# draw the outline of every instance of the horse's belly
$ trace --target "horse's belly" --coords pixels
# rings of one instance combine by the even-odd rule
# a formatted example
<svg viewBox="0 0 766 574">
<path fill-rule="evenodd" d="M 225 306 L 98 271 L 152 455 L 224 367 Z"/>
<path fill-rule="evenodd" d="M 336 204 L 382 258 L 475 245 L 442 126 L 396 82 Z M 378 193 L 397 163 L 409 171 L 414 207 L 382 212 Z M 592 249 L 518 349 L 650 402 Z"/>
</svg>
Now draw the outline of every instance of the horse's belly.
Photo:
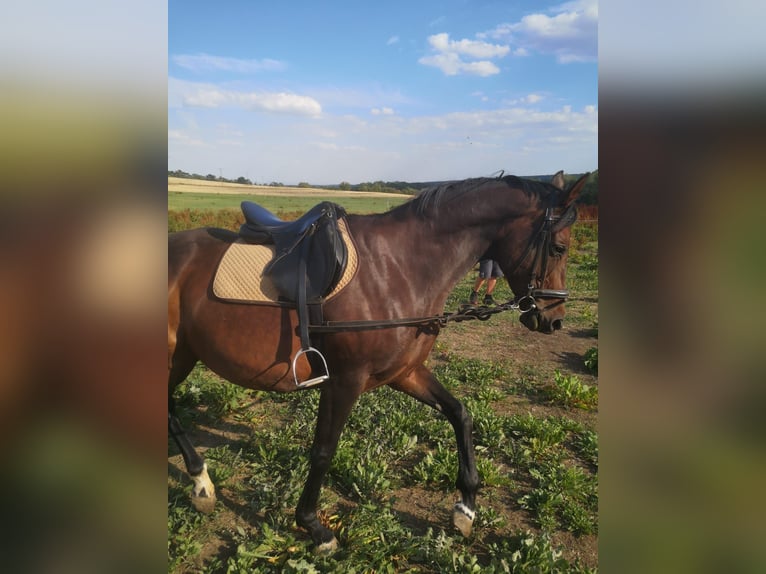
<svg viewBox="0 0 766 574">
<path fill-rule="evenodd" d="M 203 320 L 194 321 L 195 325 L 205 325 L 205 329 L 200 329 L 190 334 L 190 341 L 199 359 L 213 371 L 230 382 L 249 388 L 284 392 L 296 389 L 292 369 L 292 359 L 300 348 L 299 340 L 295 335 L 296 320 L 294 311 L 277 307 L 208 302 L 200 312 L 206 316 Z M 303 356 L 296 363 L 298 381 L 310 377 L 311 368 Z"/>
</svg>

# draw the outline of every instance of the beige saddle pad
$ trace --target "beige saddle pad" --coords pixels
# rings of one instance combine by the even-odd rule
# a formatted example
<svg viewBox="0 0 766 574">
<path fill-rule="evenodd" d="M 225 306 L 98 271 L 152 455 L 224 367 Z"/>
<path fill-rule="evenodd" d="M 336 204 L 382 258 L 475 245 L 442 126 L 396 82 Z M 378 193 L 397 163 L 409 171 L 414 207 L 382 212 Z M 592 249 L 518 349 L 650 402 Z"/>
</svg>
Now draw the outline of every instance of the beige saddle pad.
<svg viewBox="0 0 766 574">
<path fill-rule="evenodd" d="M 278 302 L 278 294 L 270 278 L 263 275 L 263 269 L 273 257 L 275 250 L 274 245 L 252 245 L 239 240 L 228 247 L 217 269 L 213 284 L 213 292 L 216 297 L 229 301 L 272 304 Z M 344 219 L 340 219 L 338 225 L 347 248 L 347 266 L 338 284 L 326 299 L 330 299 L 339 293 L 353 278 L 358 268 L 357 252 Z"/>
</svg>

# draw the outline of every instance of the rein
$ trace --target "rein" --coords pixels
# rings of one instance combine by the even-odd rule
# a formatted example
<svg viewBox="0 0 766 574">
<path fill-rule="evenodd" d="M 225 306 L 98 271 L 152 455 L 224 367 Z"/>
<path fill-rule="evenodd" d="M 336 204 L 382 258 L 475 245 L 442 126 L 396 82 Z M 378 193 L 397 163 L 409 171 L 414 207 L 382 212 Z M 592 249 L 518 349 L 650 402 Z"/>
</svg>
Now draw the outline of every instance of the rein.
<svg viewBox="0 0 766 574">
<path fill-rule="evenodd" d="M 459 322 L 476 319 L 486 321 L 494 314 L 508 310 L 518 310 L 522 314 L 539 308 L 536 299 L 555 299 L 556 301 L 544 307 L 541 312 L 562 304 L 569 296 L 569 291 L 565 289 L 545 289 L 536 287 L 536 283 L 542 283 L 547 273 L 550 246 L 554 229 L 560 223 L 571 225 L 576 217 L 576 211 L 573 204 L 560 215 L 555 215 L 553 203 L 546 208 L 542 223 L 527 247 L 523 255 L 513 267 L 511 273 L 517 270 L 536 247 L 535 259 L 526 294 L 494 307 L 478 307 L 462 306 L 456 311 L 427 317 L 380 320 L 324 321 L 317 325 L 309 325 L 309 331 L 318 334 L 382 329 L 400 327 L 419 327 L 428 332 L 436 332 L 450 322 Z"/>
<path fill-rule="evenodd" d="M 309 325 L 309 331 L 316 333 L 331 333 L 382 329 L 400 327 L 421 327 L 427 331 L 437 331 L 451 322 L 459 322 L 477 319 L 485 322 L 493 315 L 508 310 L 516 310 L 521 308 L 514 299 L 505 303 L 490 307 L 486 306 L 476 307 L 461 306 L 456 312 L 446 312 L 440 315 L 415 318 L 407 318 L 383 320 L 329 321 L 324 321 L 318 325 Z"/>
</svg>

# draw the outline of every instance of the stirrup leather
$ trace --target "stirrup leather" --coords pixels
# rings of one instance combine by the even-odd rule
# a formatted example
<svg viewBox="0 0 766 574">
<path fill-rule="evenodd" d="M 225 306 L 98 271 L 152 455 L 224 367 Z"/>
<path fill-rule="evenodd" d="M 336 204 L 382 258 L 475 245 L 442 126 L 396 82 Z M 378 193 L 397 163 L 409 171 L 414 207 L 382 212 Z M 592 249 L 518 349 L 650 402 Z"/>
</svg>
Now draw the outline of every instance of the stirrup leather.
<svg viewBox="0 0 766 574">
<path fill-rule="evenodd" d="M 309 348 L 299 350 L 293 359 L 292 364 L 292 371 L 296 387 L 300 389 L 303 388 L 307 388 L 321 383 L 329 379 L 329 372 L 325 358 L 319 350 L 311 346 L 307 347 Z M 302 355 L 309 353 L 310 352 L 316 353 L 321 360 L 325 372 L 316 377 L 311 378 L 305 381 L 299 382 L 297 378 L 296 365 L 298 358 Z"/>
</svg>

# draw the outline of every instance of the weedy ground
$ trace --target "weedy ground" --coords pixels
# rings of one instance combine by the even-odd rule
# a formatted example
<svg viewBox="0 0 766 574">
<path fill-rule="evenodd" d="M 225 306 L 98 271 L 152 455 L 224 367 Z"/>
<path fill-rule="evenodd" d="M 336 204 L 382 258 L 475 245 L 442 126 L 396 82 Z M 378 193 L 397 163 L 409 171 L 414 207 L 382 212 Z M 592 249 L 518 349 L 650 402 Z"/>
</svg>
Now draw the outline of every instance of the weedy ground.
<svg viewBox="0 0 766 574">
<path fill-rule="evenodd" d="M 593 572 L 597 571 L 598 441 L 596 422 L 598 407 L 598 265 L 597 226 L 580 224 L 575 228 L 567 281 L 571 293 L 564 330 L 549 336 L 527 332 L 514 311 L 495 315 L 490 320 L 450 324 L 441 334 L 428 363 L 441 382 L 467 406 L 473 417 L 478 466 L 482 480 L 474 532 L 466 540 L 451 525 L 451 507 L 459 495 L 454 489 L 457 461 L 454 433 L 444 416 L 387 387 L 363 396 L 354 410 L 340 442 L 320 500 L 321 517 L 337 534 L 341 547 L 332 557 L 314 556 L 308 535 L 295 526 L 293 513 L 308 471 L 308 452 L 313 434 L 319 392 L 313 391 L 283 395 L 249 391 L 224 382 L 200 365 L 176 392 L 179 415 L 205 457 L 218 490 L 218 505 L 212 515 L 200 515 L 190 505 L 191 485 L 175 445 L 169 440 L 168 507 L 168 572 L 317 572 L 340 573 L 385 572 Z M 475 274 L 471 273 L 454 289 L 446 308 L 452 310 L 467 299 Z M 507 287 L 499 284 L 494 297 L 500 302 L 512 297 Z"/>
</svg>

